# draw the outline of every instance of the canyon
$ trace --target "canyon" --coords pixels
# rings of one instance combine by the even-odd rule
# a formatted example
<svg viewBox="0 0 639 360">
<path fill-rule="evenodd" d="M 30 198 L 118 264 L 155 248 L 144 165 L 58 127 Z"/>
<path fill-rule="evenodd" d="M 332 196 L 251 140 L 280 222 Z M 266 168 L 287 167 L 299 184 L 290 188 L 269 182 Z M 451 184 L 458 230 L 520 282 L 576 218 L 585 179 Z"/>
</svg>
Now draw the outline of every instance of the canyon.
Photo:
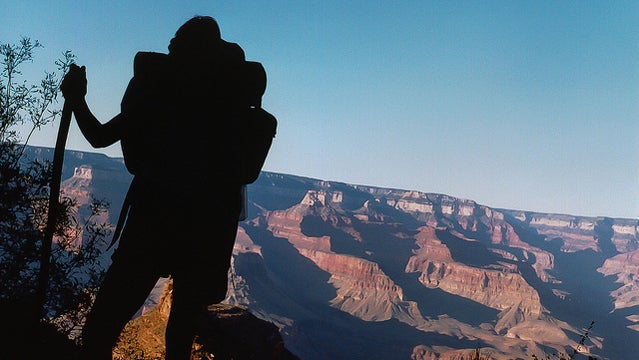
<svg viewBox="0 0 639 360">
<path fill-rule="evenodd" d="M 582 354 L 605 359 L 629 359 L 639 352 L 639 329 L 639 220 L 543 213 L 494 208 L 450 195 L 343 183 L 264 171 L 248 189 L 248 218 L 240 223 L 229 275 L 229 289 L 225 304 L 247 308 L 252 315 L 276 325 L 287 348 L 300 359 L 454 359 L 478 349 L 491 359 L 545 358 L 547 354 L 565 354 L 577 349 Z M 98 154 L 66 151 L 63 190 L 86 207 L 90 198 L 107 198 L 112 203 L 107 219 L 115 224 L 130 178 L 121 160 Z M 150 295 L 145 313 L 152 310 L 161 294 Z M 47 148 L 31 149 L 38 156 L 46 157 Z M 593 321 L 587 340 L 580 345 L 581 337 Z"/>
</svg>

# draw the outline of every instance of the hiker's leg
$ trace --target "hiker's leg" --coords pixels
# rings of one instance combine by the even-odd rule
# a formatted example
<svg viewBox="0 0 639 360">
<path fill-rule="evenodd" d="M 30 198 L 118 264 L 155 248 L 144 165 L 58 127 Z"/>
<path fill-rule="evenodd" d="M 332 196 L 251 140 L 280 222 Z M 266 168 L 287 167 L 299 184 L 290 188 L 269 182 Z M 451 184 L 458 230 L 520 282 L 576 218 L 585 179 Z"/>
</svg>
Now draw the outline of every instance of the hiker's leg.
<svg viewBox="0 0 639 360">
<path fill-rule="evenodd" d="M 203 239 L 209 243 L 215 244 L 214 249 L 202 249 L 196 254 L 192 254 L 189 271 L 182 273 L 177 273 L 173 279 L 172 305 L 166 331 L 166 360 L 186 360 L 190 359 L 192 345 L 203 315 L 206 316 L 207 305 L 222 302 L 227 294 L 228 278 L 228 272 L 235 238 L 237 230 L 237 220 L 226 225 L 226 230 L 219 232 L 215 239 Z"/>
<path fill-rule="evenodd" d="M 186 278 L 178 276 L 173 279 L 173 285 L 171 309 L 166 331 L 166 360 L 190 360 L 192 345 L 203 316 L 206 316 L 207 305 L 221 302 L 226 296 L 228 280 L 228 270 L 230 266 L 230 259 L 232 248 L 232 244 L 228 252 L 221 249 L 221 253 L 229 254 L 227 258 L 222 255 L 219 259 L 212 255 L 210 260 L 219 269 L 215 274 L 209 272 L 210 276 L 206 280 L 195 278 Z"/>
<path fill-rule="evenodd" d="M 184 290 L 180 285 L 180 279 L 174 279 L 173 287 L 171 309 L 167 325 L 165 337 L 166 341 L 166 360 L 189 360 L 200 317 L 205 313 L 206 308 L 206 304 L 201 301 Z"/>
<path fill-rule="evenodd" d="M 112 359 L 112 349 L 117 342 L 122 329 L 144 302 L 158 280 L 157 274 L 149 268 L 138 263 L 121 259 L 114 257 L 114 261 L 108 271 L 84 326 L 82 337 L 84 352 L 87 360 Z"/>
</svg>

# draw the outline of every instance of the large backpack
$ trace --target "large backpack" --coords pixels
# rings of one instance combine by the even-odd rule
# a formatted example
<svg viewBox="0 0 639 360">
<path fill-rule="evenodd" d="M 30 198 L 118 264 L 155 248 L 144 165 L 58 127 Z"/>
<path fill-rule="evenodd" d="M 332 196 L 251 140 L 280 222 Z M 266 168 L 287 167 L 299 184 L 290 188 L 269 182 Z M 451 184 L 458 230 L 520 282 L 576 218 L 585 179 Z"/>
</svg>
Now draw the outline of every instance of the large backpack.
<svg viewBox="0 0 639 360">
<path fill-rule="evenodd" d="M 236 44 L 226 43 L 227 51 L 230 65 L 226 67 L 225 80 L 229 83 L 222 91 L 231 104 L 217 104 L 216 106 L 225 107 L 225 112 L 216 116 L 228 117 L 221 126 L 224 130 L 226 146 L 218 161 L 224 169 L 224 181 L 242 184 L 249 184 L 255 181 L 259 175 L 275 135 L 277 124 L 276 118 L 261 107 L 261 100 L 266 88 L 266 73 L 261 63 L 244 60 L 244 53 Z M 169 139 L 176 135 L 167 124 L 156 126 L 152 122 L 166 122 L 174 118 L 181 118 L 183 109 L 173 108 L 176 94 L 170 90 L 176 81 L 170 58 L 165 54 L 139 51 L 134 60 L 134 77 L 130 82 L 122 102 L 122 112 L 131 114 L 135 120 L 129 126 L 121 141 L 125 164 L 130 173 L 137 175 L 153 174 L 156 166 L 164 166 L 180 154 L 171 148 Z"/>
</svg>

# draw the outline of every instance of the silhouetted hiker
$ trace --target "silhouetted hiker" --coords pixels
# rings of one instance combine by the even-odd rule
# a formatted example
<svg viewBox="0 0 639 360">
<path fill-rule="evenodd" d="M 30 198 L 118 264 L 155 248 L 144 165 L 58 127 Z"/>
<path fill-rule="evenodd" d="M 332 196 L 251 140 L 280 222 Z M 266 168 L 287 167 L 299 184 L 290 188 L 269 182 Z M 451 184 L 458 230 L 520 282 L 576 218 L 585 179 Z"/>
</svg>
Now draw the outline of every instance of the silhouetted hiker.
<svg viewBox="0 0 639 360">
<path fill-rule="evenodd" d="M 275 134 L 276 119 L 261 108 L 261 98 L 266 86 L 266 75 L 260 63 L 245 61 L 243 50 L 236 44 L 222 40 L 217 22 L 212 17 L 196 16 L 180 27 L 171 41 L 168 54 L 138 52 L 134 61 L 134 74 L 123 97 L 120 114 L 102 125 L 92 114 L 85 100 L 86 76 L 84 67 L 72 66 L 61 87 L 65 100 L 71 102 L 76 120 L 83 134 L 93 147 L 104 147 L 121 140 L 125 164 L 134 177 L 122 210 L 123 221 L 119 221 L 114 240 L 120 239 L 103 283 L 84 327 L 82 338 L 87 360 L 109 359 L 122 329 L 144 302 L 159 278 L 171 276 L 173 280 L 172 305 L 166 333 L 166 359 L 189 359 L 198 317 L 207 305 L 223 301 L 227 290 L 227 275 L 241 210 L 243 185 L 256 181 Z"/>
</svg>

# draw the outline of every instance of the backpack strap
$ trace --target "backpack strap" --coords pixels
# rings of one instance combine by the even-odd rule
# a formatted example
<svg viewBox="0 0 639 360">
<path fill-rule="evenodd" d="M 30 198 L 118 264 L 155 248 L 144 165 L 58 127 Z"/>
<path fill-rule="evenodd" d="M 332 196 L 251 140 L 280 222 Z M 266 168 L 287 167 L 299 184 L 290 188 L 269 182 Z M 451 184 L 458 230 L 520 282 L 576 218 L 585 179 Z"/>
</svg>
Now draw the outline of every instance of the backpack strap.
<svg viewBox="0 0 639 360">
<path fill-rule="evenodd" d="M 140 181 L 139 181 L 137 176 L 134 176 L 126 195 L 119 215 L 117 224 L 111 242 L 106 250 L 110 250 L 118 240 L 119 240 L 131 207 L 132 201 L 134 197 Z"/>
</svg>

